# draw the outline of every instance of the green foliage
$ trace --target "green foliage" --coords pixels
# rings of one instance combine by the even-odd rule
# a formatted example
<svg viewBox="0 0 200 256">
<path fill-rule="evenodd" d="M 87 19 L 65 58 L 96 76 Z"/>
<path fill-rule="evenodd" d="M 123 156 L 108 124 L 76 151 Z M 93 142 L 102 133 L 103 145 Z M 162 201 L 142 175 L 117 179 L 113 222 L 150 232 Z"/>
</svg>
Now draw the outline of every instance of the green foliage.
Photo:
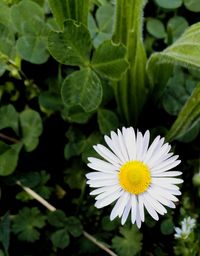
<svg viewBox="0 0 200 256">
<path fill-rule="evenodd" d="M 87 29 L 83 24 L 79 24 L 71 20 L 66 20 L 63 32 L 56 32 L 52 31 L 49 35 L 48 40 L 48 47 L 50 52 L 55 59 L 61 63 L 67 65 L 78 65 L 85 66 L 88 64 L 92 45 L 89 33 Z"/>
<path fill-rule="evenodd" d="M 20 143 L 13 145 L 8 145 L 0 141 L 0 163 L 1 161 L 0 170 L 0 175 L 2 176 L 6 176 L 11 174 L 15 169 L 17 165 L 19 154 L 19 152 L 22 146 L 22 144 Z"/>
<path fill-rule="evenodd" d="M 94 53 L 91 64 L 92 66 L 95 70 L 96 71 L 103 76 L 107 77 L 114 80 L 119 80 L 128 67 L 128 63 L 125 59 L 126 49 L 123 45 L 116 45 L 111 42 L 113 41 L 104 41 L 96 50 Z"/>
<path fill-rule="evenodd" d="M 102 134 L 107 134 L 112 130 L 116 130 L 118 128 L 119 124 L 118 118 L 115 113 L 109 110 L 103 109 L 99 109 L 98 112 L 98 122 L 100 130 Z"/>
<path fill-rule="evenodd" d="M 9 245 L 10 241 L 10 224 L 9 213 L 6 213 L 2 218 L 0 224 L 0 242 L 2 243 L 5 253 L 8 254 Z"/>
<path fill-rule="evenodd" d="M 182 0 L 155 0 L 155 1 L 160 7 L 168 9 L 174 9 L 180 7 L 182 4 Z"/>
<path fill-rule="evenodd" d="M 72 74 L 65 79 L 62 86 L 61 93 L 63 101 L 66 106 L 74 106 L 78 105 L 82 107 L 84 111 L 89 112 L 93 111 L 98 108 L 101 102 L 102 96 L 102 89 L 101 82 L 97 75 L 91 70 L 91 69 L 88 68 L 77 71 Z"/>
<path fill-rule="evenodd" d="M 180 38 L 170 46 L 163 51 L 159 53 L 155 53 L 151 55 L 150 59 L 149 59 L 147 67 L 151 82 L 154 83 L 155 78 L 154 77 L 156 74 L 156 70 L 160 64 L 164 63 L 168 63 L 177 64 L 184 67 L 196 68 L 200 68 L 199 55 L 199 44 L 200 40 L 199 35 L 200 23 L 196 23 L 196 24 L 188 28 Z M 191 49 L 191 45 L 192 43 L 193 47 Z"/>
<path fill-rule="evenodd" d="M 114 42 L 119 43 L 123 43 L 127 48 L 127 58 L 129 61 L 130 68 L 127 71 L 123 77 L 115 86 L 115 92 L 119 110 L 125 122 L 129 124 L 132 122 L 136 123 L 139 115 L 141 111 L 146 100 L 146 95 L 148 86 L 146 78 L 146 55 L 143 42 L 142 35 L 142 22 L 144 2 L 139 0 L 129 2 L 125 0 L 121 1 L 117 1 L 116 9 L 115 28 L 113 38 Z"/>
<path fill-rule="evenodd" d="M 190 11 L 195 12 L 199 12 L 200 10 L 200 5 L 199 1 L 195 0 L 183 0 L 185 7 Z"/>
<path fill-rule="evenodd" d="M 105 40 L 111 39 L 113 30 L 114 12 L 114 6 L 108 3 L 105 3 L 99 7 L 97 11 L 94 19 L 92 15 L 89 16 L 88 23 L 88 27 L 92 37 L 94 46 L 96 47 L 98 46 Z M 95 21 L 96 19 L 96 23 Z"/>
<path fill-rule="evenodd" d="M 160 227 L 162 234 L 167 235 L 169 235 L 173 233 L 174 231 L 174 224 L 172 220 L 173 219 L 165 219 L 167 220 L 163 220 Z"/>
<path fill-rule="evenodd" d="M 200 117 L 200 84 L 198 84 L 198 85 L 194 90 L 192 94 L 183 107 L 176 120 L 171 128 L 167 134 L 167 139 L 170 140 L 176 139 L 182 136 L 188 131 L 194 127 L 195 125 L 199 123 Z"/>
<path fill-rule="evenodd" d="M 0 109 L 0 129 L 8 128 L 9 127 L 13 129 L 17 134 L 18 132 L 18 114 L 13 105 L 9 104 L 9 105 L 2 106 Z"/>
<path fill-rule="evenodd" d="M 190 75 L 186 75 L 181 69 L 177 68 L 176 68 L 172 77 L 170 77 L 168 81 L 165 89 L 163 95 L 163 104 L 164 108 L 169 114 L 177 116 L 183 106 L 187 100 L 190 96 L 198 81 L 198 80 L 195 81 Z"/>
<path fill-rule="evenodd" d="M 21 210 L 20 210 L 18 215 L 14 218 L 12 227 L 12 231 L 16 234 L 17 234 L 19 239 L 22 240 L 29 242 L 33 242 L 39 239 L 40 237 L 39 229 L 43 228 L 45 224 L 45 218 L 36 207 L 32 208 L 28 208 L 26 207 Z"/>
<path fill-rule="evenodd" d="M 28 0 L 23 0 L 18 4 L 12 6 L 11 11 L 11 15 L 12 21 L 16 29 L 19 34 L 19 37 L 16 45 L 18 52 L 22 58 L 32 63 L 36 64 L 40 64 L 46 62 L 49 56 L 47 49 L 47 37 L 49 29 L 45 21 L 43 10 L 39 5 L 32 1 Z"/>
<path fill-rule="evenodd" d="M 117 251 L 118 255 L 124 255 L 131 256 L 136 255 L 141 251 L 142 247 L 141 243 L 142 237 L 142 235 L 134 225 L 133 224 L 131 228 L 126 227 L 121 227 L 120 230 L 120 234 L 123 236 L 117 236 L 112 239 L 112 244 L 114 249 Z"/>
<path fill-rule="evenodd" d="M 169 20 L 167 24 L 167 29 L 169 36 L 173 37 L 172 38 L 172 42 L 175 42 L 181 35 L 186 29 L 189 25 L 187 21 L 184 17 L 180 16 L 175 16 L 170 19 Z"/>
<path fill-rule="evenodd" d="M 163 24 L 160 20 L 154 18 L 150 18 L 147 22 L 147 31 L 156 38 L 160 39 L 165 37 L 166 35 L 165 28 Z"/>
<path fill-rule="evenodd" d="M 41 173 L 30 173 L 32 172 L 25 174 L 23 172 L 23 175 L 19 177 L 18 178 L 22 185 L 32 188 L 33 190 L 41 196 L 46 199 L 49 199 L 50 196 L 52 191 L 52 188 L 47 185 L 48 180 L 49 182 L 50 177 L 51 176 L 44 171 L 39 172 Z M 20 191 L 16 196 L 17 199 L 23 201 L 27 202 L 25 201 L 33 200 L 33 198 L 24 191 Z"/>
<path fill-rule="evenodd" d="M 25 146 L 26 151 L 29 152 L 35 149 L 37 146 L 39 142 L 39 136 L 41 135 L 42 131 L 42 121 L 40 116 L 39 113 L 31 109 L 27 109 L 20 113 L 20 120 L 22 131 L 23 142 Z"/>
<path fill-rule="evenodd" d="M 87 25 L 87 16 L 89 5 L 89 1 L 87 0 L 73 0 L 75 1 L 67 0 L 58 0 L 56 3 L 54 0 L 50 0 L 48 1 L 51 8 L 54 16 L 60 28 L 63 29 L 63 25 L 65 20 L 70 19 L 76 20 L 86 25 Z"/>
<path fill-rule="evenodd" d="M 73 216 L 69 217 L 66 217 L 65 213 L 59 210 L 52 212 L 48 215 L 48 222 L 53 226 L 59 229 L 52 233 L 51 238 L 51 240 L 55 249 L 59 249 L 57 248 L 63 249 L 65 248 L 69 245 L 70 239 L 69 233 L 70 234 L 74 237 L 79 237 L 82 233 L 82 226 L 80 222 L 77 218 Z"/>
<path fill-rule="evenodd" d="M 51 239 L 52 242 L 54 247 L 57 248 L 63 249 L 67 247 L 69 244 L 70 240 L 69 235 L 66 229 L 61 229 L 56 231 L 52 234 Z"/>
</svg>

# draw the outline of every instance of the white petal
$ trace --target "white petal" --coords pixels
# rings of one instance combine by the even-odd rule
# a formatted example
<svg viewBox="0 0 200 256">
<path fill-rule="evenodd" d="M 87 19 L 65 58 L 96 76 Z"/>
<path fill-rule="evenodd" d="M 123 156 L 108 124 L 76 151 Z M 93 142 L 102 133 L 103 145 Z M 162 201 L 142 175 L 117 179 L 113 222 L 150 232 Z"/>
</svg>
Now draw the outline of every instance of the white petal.
<svg viewBox="0 0 200 256">
<path fill-rule="evenodd" d="M 108 196 L 107 197 L 96 201 L 95 205 L 97 208 L 101 208 L 106 206 L 110 204 L 119 198 L 122 194 L 123 193 L 121 189 L 120 191 L 118 191 Z"/>
<path fill-rule="evenodd" d="M 137 202 L 136 197 L 133 193 L 131 196 L 131 220 L 132 224 L 134 224 L 136 220 L 136 216 L 137 206 Z"/>
<path fill-rule="evenodd" d="M 121 153 L 121 149 L 120 151 L 119 146 L 116 141 L 117 140 L 112 140 L 111 138 L 106 135 L 105 137 L 104 135 L 104 138 L 107 144 L 110 148 L 121 161 L 121 162 L 125 162 L 126 160 L 124 159 L 122 154 Z M 112 132 L 111 133 L 112 135 Z"/>
<path fill-rule="evenodd" d="M 153 185 L 157 185 L 158 187 L 167 189 L 178 190 L 179 188 L 179 187 L 170 183 L 160 181 L 156 180 L 159 178 L 152 178 L 151 183 Z"/>
<path fill-rule="evenodd" d="M 167 155 L 169 154 L 166 154 L 170 151 L 171 147 L 167 142 L 166 145 L 165 143 L 162 147 L 158 147 L 157 151 L 155 151 L 151 158 L 150 160 L 149 158 L 148 165 L 151 169 L 152 168 L 157 165 L 157 164 L 161 162 L 161 159 Z"/>
<path fill-rule="evenodd" d="M 138 195 L 138 204 L 139 208 L 137 209 L 139 209 L 139 213 L 141 221 L 144 222 L 144 205 L 143 198 L 143 194 L 139 194 L 141 195 Z"/>
<path fill-rule="evenodd" d="M 144 158 L 144 162 L 148 164 L 149 159 L 152 157 L 153 153 L 159 145 L 162 145 L 164 141 L 164 139 L 160 139 L 160 136 L 157 136 L 152 143 L 147 151 L 145 156 Z"/>
<path fill-rule="evenodd" d="M 143 137 L 142 133 L 138 131 L 137 133 L 136 140 L 136 160 L 141 160 L 143 148 L 142 149 L 143 143 Z"/>
<path fill-rule="evenodd" d="M 113 194 L 121 190 L 122 190 L 120 186 L 115 186 L 115 187 L 98 195 L 95 197 L 95 200 L 99 200 L 104 198 L 110 195 L 111 194 Z"/>
<path fill-rule="evenodd" d="M 179 160 L 174 160 L 178 158 L 178 156 L 173 156 L 154 168 L 151 168 L 152 173 L 159 172 L 161 172 L 166 171 L 175 167 L 179 164 L 180 164 L 181 161 Z"/>
<path fill-rule="evenodd" d="M 120 197 L 117 201 L 111 212 L 110 217 L 111 222 L 114 219 L 118 216 L 121 216 L 127 203 L 129 199 L 129 193 L 128 193 L 124 191 Z"/>
<path fill-rule="evenodd" d="M 113 190 L 111 189 L 116 190 L 117 188 L 121 188 L 120 187 L 119 185 L 115 185 L 113 186 L 106 186 L 95 189 L 89 193 L 91 194 L 89 195 L 96 195 L 109 191 Z"/>
<path fill-rule="evenodd" d="M 108 180 L 89 180 L 85 183 L 89 184 L 90 187 L 95 188 L 114 185 L 120 184 L 119 183 L 118 179 L 110 179 Z"/>
<path fill-rule="evenodd" d="M 131 127 L 123 130 L 125 144 L 126 144 L 127 151 L 129 158 L 130 161 L 135 159 L 136 155 L 136 143 L 135 132 L 133 128 Z"/>
<path fill-rule="evenodd" d="M 150 188 L 149 188 L 147 192 L 149 195 L 150 193 L 150 196 L 154 198 L 162 204 L 166 206 L 171 208 L 175 208 L 175 206 L 173 202 L 172 202 L 168 199 L 164 198 L 161 194 L 156 191 L 156 189 Z"/>
<path fill-rule="evenodd" d="M 127 148 L 126 147 L 124 138 L 120 130 L 118 128 L 118 139 L 121 150 L 122 155 L 123 155 L 125 160 L 127 161 L 125 162 L 129 161 L 129 157 L 127 152 Z"/>
<path fill-rule="evenodd" d="M 112 174 L 103 173 L 99 172 L 89 172 L 91 173 L 87 173 L 86 176 L 87 179 L 95 180 L 104 179 L 111 179 L 116 177 L 117 175 L 117 173 L 116 172 Z"/>
<path fill-rule="evenodd" d="M 93 169 L 96 170 L 103 172 L 106 172 L 111 173 L 115 172 L 119 170 L 119 167 L 117 167 L 114 165 L 112 165 L 112 164 L 97 158 L 90 157 L 87 159 L 91 162 L 87 164 L 89 165 L 88 166 Z"/>
<path fill-rule="evenodd" d="M 158 220 L 159 218 L 159 217 L 156 211 L 155 210 L 148 201 L 144 198 L 144 205 L 148 212 L 152 217 L 153 219 Z"/>
<path fill-rule="evenodd" d="M 139 211 L 139 207 L 137 203 L 136 212 L 136 224 L 139 229 L 141 226 L 141 220 Z"/>
<path fill-rule="evenodd" d="M 167 189 L 162 188 L 154 185 L 155 186 L 152 186 L 154 191 L 159 195 L 160 195 L 165 198 L 171 201 L 177 202 L 178 200 L 179 202 L 178 198 L 175 197 L 172 192 Z"/>
<path fill-rule="evenodd" d="M 131 204 L 131 199 L 132 201 L 131 196 L 130 194 L 129 200 L 130 201 L 128 201 L 123 213 L 121 220 L 121 224 L 124 225 L 127 219 L 131 209 L 132 205 Z"/>
<path fill-rule="evenodd" d="M 146 155 L 148 149 L 150 137 L 150 133 L 149 130 L 147 130 L 144 135 L 143 140 L 143 145 L 142 146 L 143 150 L 142 148 L 141 159 L 139 160 L 143 161 Z"/>
<path fill-rule="evenodd" d="M 169 177 L 169 176 L 173 177 L 178 176 L 182 174 L 182 172 L 178 171 L 166 171 L 168 172 L 156 173 L 152 174 L 152 177 Z"/>
<path fill-rule="evenodd" d="M 159 178 L 160 177 L 154 177 L 156 178 L 152 178 L 152 183 L 160 185 L 163 184 L 163 185 L 167 184 L 165 185 L 172 184 L 179 184 L 183 183 L 183 180 L 178 178 L 172 178 L 166 177 L 168 178 L 163 177 Z"/>
<path fill-rule="evenodd" d="M 167 211 L 165 207 L 152 197 L 150 195 L 148 192 L 148 190 L 145 194 L 144 192 L 144 196 L 145 198 L 151 205 L 159 214 L 164 215 L 166 212 L 167 214 Z"/>
<path fill-rule="evenodd" d="M 108 149 L 104 146 L 100 144 L 99 144 L 95 146 L 94 147 L 95 151 L 105 159 L 117 167 L 118 167 L 122 164 L 119 158 Z"/>
</svg>

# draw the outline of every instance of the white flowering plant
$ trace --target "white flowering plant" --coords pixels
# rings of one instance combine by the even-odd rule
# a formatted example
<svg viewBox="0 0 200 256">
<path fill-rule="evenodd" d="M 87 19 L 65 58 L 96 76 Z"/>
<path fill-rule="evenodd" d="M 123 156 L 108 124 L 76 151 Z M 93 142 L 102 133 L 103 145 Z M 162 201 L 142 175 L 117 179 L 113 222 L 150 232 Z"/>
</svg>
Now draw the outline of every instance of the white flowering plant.
<svg viewBox="0 0 200 256">
<path fill-rule="evenodd" d="M 49 255 L 53 256 L 72 255 L 82 256 L 95 255 L 127 256 L 152 255 L 158 256 L 171 255 L 195 256 L 200 254 L 200 228 L 199 223 L 200 203 L 200 161 L 199 157 L 200 105 L 200 0 L 18 0 L 0 0 L 0 221 L 0 256 Z"/>
</svg>

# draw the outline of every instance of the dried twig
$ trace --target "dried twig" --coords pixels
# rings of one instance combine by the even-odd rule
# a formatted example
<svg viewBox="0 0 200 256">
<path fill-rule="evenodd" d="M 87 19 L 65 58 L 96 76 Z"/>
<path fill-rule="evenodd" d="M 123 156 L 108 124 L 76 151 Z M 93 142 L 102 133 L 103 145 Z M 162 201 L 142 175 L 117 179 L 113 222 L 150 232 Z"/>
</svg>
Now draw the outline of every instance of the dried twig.
<svg viewBox="0 0 200 256">
<path fill-rule="evenodd" d="M 38 194 L 36 192 L 29 188 L 22 185 L 20 181 L 17 181 L 17 185 L 21 186 L 24 190 L 25 191 L 44 206 L 50 211 L 56 211 L 56 208 L 53 206 Z M 117 254 L 116 254 L 112 251 L 104 244 L 96 239 L 95 237 L 91 235 L 87 232 L 84 229 L 83 234 L 84 236 L 93 243 L 106 252 L 110 255 L 113 256 L 117 256 Z"/>
</svg>

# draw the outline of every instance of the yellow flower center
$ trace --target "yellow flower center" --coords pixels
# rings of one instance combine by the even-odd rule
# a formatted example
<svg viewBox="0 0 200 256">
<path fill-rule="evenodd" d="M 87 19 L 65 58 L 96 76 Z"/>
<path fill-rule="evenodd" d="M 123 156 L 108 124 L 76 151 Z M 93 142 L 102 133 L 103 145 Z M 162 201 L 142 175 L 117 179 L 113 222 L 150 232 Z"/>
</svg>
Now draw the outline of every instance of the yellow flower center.
<svg viewBox="0 0 200 256">
<path fill-rule="evenodd" d="M 120 168 L 119 177 L 119 181 L 122 188 L 130 193 L 138 195 L 136 194 L 139 194 L 145 192 L 149 186 L 151 181 L 151 177 L 149 168 L 145 164 L 140 161 L 130 161 L 126 163 Z"/>
</svg>

